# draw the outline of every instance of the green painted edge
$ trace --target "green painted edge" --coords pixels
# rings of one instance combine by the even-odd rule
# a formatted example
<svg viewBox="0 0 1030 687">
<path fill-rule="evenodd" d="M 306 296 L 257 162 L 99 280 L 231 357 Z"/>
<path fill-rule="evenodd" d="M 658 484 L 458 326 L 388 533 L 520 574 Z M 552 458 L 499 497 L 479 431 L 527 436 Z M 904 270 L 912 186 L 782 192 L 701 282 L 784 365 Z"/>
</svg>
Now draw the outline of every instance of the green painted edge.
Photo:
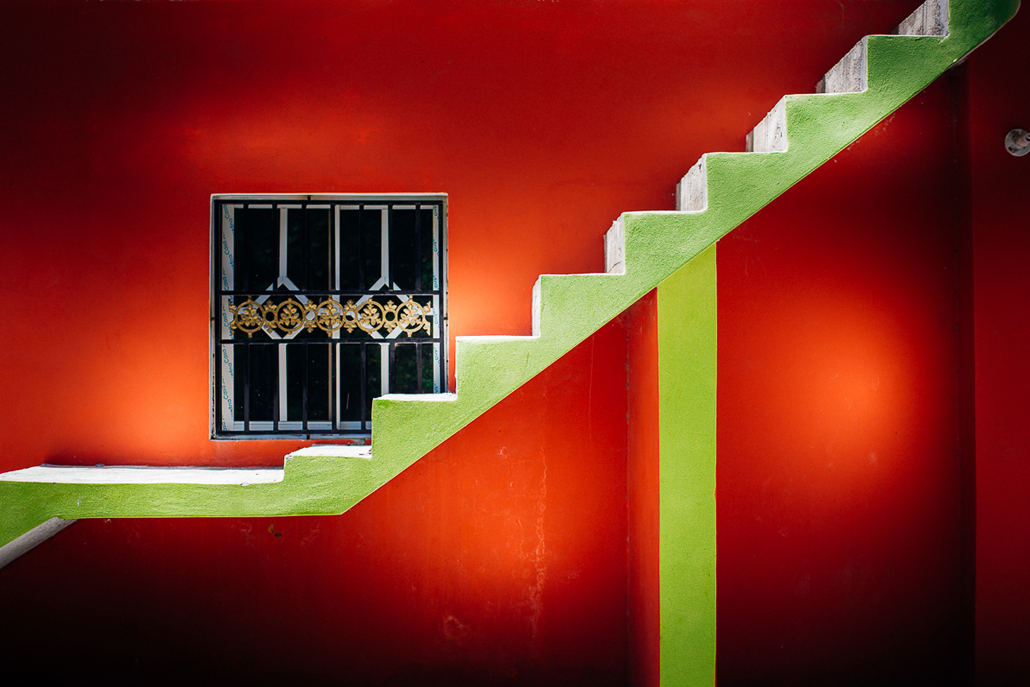
<svg viewBox="0 0 1030 687">
<path fill-rule="evenodd" d="M 298 515 L 341 513 L 377 489 L 550 365 L 723 236 L 903 104 L 1007 22 L 1018 8 L 1019 0 L 952 0 L 949 37 L 874 36 L 867 39 L 869 90 L 853 94 L 786 96 L 788 151 L 772 153 L 716 153 L 706 155 L 708 209 L 698 213 L 653 212 L 624 214 L 626 274 L 619 275 L 543 275 L 540 280 L 540 336 L 458 340 L 455 362 L 459 394 L 442 397 L 383 397 L 373 403 L 373 459 L 310 457 L 287 460 L 284 483 L 243 487 L 175 484 L 153 485 L 64 485 L 0 482 L 0 502 L 5 506 L 0 522 L 0 546 L 53 516 L 64 518 Z"/>
<path fill-rule="evenodd" d="M 716 246 L 712 246 L 664 281 L 657 289 L 659 396 L 659 447 L 660 515 L 659 538 L 660 652 L 660 684 L 664 687 L 715 685 L 716 647 L 716 409 L 717 363 L 717 291 Z"/>
</svg>

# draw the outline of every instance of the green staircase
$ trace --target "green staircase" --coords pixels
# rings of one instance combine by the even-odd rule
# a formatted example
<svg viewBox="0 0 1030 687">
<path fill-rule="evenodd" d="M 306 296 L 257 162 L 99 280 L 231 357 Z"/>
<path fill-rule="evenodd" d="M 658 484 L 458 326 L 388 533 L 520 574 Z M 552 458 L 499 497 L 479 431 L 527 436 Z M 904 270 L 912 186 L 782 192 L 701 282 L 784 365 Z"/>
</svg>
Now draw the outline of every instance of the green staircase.
<svg viewBox="0 0 1030 687">
<path fill-rule="evenodd" d="M 0 550 L 23 552 L 42 531 L 55 530 L 53 518 L 307 515 L 342 513 L 373 492 L 561 357 L 719 239 L 894 111 L 989 37 L 1015 14 L 1019 0 L 928 0 L 891 35 L 866 37 L 825 76 L 817 94 L 785 96 L 748 137 L 747 153 L 708 153 L 685 175 L 678 189 L 677 211 L 624 213 L 605 237 L 606 273 L 541 276 L 534 289 L 533 335 L 522 337 L 458 337 L 455 365 L 458 393 L 433 395 L 388 395 L 374 401 L 372 447 L 311 447 L 288 455 L 283 469 L 93 468 L 44 466 L 0 474 Z"/>
</svg>

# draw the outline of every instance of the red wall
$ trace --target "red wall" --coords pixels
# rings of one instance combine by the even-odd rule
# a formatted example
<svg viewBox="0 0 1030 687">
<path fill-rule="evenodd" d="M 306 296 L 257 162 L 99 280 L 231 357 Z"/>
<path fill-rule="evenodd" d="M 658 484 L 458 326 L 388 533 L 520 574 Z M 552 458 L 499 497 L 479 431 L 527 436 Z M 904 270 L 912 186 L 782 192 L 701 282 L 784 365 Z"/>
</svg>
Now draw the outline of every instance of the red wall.
<svg viewBox="0 0 1030 687">
<path fill-rule="evenodd" d="M 762 684 L 955 684 L 973 647 L 961 644 L 964 580 L 962 576 L 962 451 L 959 404 L 960 331 L 972 325 L 960 316 L 960 249 L 967 227 L 958 153 L 965 140 L 957 136 L 954 105 L 962 70 L 946 75 L 870 133 L 730 235 L 719 245 L 719 405 L 718 409 L 719 675 L 732 685 L 760 680 Z"/>
<path fill-rule="evenodd" d="M 1015 87 L 1027 62 L 1027 36 L 1030 31 L 1030 14 L 1025 3 L 1019 16 L 969 61 L 974 238 L 976 382 L 977 497 L 976 648 L 978 684 L 1003 685 L 1023 683 L 1030 668 L 1030 550 L 1025 543 L 1030 540 L 1030 423 L 1027 418 L 1030 405 L 1030 362 L 1026 353 L 1030 335 L 1030 323 L 1026 317 L 1030 304 L 1026 277 L 1030 243 L 1028 215 L 1020 201 L 1030 187 L 1030 157 L 1012 158 L 1003 148 L 1005 133 L 1014 128 L 1030 129 L 1030 91 Z"/>
<path fill-rule="evenodd" d="M 0 370 L 0 469 L 60 463 L 275 464 L 297 443 L 208 441 L 208 205 L 211 192 L 449 192 L 451 334 L 525 334 L 530 326 L 530 289 L 538 273 L 600 270 L 602 234 L 622 210 L 671 208 L 675 182 L 703 151 L 742 150 L 744 134 L 786 92 L 805 92 L 861 35 L 893 26 L 918 4 L 824 0 L 757 3 L 634 1 L 429 3 L 397 2 L 17 2 L 0 5 L 0 125 L 0 289 L 7 327 Z M 6 664 L 120 681 L 247 679 L 315 683 L 333 678 L 356 684 L 622 684 L 649 671 L 632 619 L 643 602 L 628 590 L 627 464 L 647 446 L 647 398 L 627 394 L 627 350 L 648 349 L 638 312 L 615 322 L 400 477 L 343 516 L 320 518 L 83 522 L 0 571 L 0 644 Z M 719 676 L 723 685 L 946 676 L 962 656 L 962 537 L 958 368 L 962 365 L 958 197 L 952 129 L 960 83 L 935 86 L 720 245 Z M 1001 538 L 990 548 L 995 610 L 1025 575 L 1005 575 Z M 987 483 L 979 476 L 981 549 Z M 647 367 L 634 357 L 628 379 L 639 379 Z M 1017 467 L 993 474 L 1000 491 Z M 997 518 L 1014 516 L 1003 498 Z"/>
<path fill-rule="evenodd" d="M 450 196 L 450 330 L 452 334 L 522 334 L 530 329 L 530 291 L 538 273 L 601 270 L 601 235 L 623 210 L 671 208 L 675 182 L 702 152 L 741 149 L 744 134 L 784 92 L 803 92 L 864 33 L 897 23 L 912 6 L 822 1 L 752 4 L 645 2 L 544 4 L 515 0 L 485 5 L 456 3 L 443 11 L 418 2 L 117 3 L 4 3 L 0 16 L 5 26 L 3 88 L 3 251 L 9 268 L 2 286 L 13 334 L 0 382 L 21 391 L 4 405 L 4 467 L 23 467 L 41 462 L 247 464 L 277 462 L 289 446 L 207 441 L 208 198 L 212 192 L 448 192 Z"/>
<path fill-rule="evenodd" d="M 628 580 L 628 662 L 629 684 L 639 687 L 658 687 L 661 678 L 660 661 L 661 634 L 659 553 L 660 549 L 659 400 L 657 321 L 657 290 L 653 290 L 626 312 L 627 332 L 627 473 L 628 535 L 627 558 Z"/>
<path fill-rule="evenodd" d="M 239 684 L 562 685 L 617 685 L 625 683 L 626 628 L 625 391 L 625 331 L 621 321 L 604 329 L 429 456 L 343 516 L 270 519 L 82 521 L 0 572 L 0 632 L 5 666 L 32 670 L 36 676 L 73 679 L 86 675 L 102 679 L 98 684 Z M 586 388 L 593 388 L 594 414 L 583 414 L 579 406 Z"/>
</svg>

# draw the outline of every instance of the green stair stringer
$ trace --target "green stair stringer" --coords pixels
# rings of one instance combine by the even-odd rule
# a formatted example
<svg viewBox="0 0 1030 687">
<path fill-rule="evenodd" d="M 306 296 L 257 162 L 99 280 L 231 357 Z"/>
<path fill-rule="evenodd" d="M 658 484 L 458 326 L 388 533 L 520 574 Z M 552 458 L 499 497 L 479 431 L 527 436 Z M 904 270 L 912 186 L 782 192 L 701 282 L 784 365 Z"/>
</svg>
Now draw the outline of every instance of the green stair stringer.
<svg viewBox="0 0 1030 687">
<path fill-rule="evenodd" d="M 534 337 L 459 337 L 456 360 L 458 394 L 441 403 L 416 396 L 387 396 L 375 401 L 373 413 L 373 446 L 376 461 L 384 457 L 406 467 L 522 385 L 729 232 L 901 106 L 986 39 L 1014 15 L 1019 1 L 951 1 L 950 33 L 947 37 L 873 36 L 865 38 L 867 89 L 861 92 L 786 96 L 782 102 L 789 147 L 783 152 L 706 154 L 696 168 L 706 175 L 706 201 L 692 211 L 627 213 L 620 218 L 612 232 L 624 235 L 624 273 L 618 274 L 543 275 L 536 284 Z"/>
<path fill-rule="evenodd" d="M 889 115 L 989 37 L 1016 13 L 1019 0 L 950 0 L 947 36 L 868 36 L 855 49 L 865 51 L 865 71 L 842 63 L 836 69 L 855 72 L 868 88 L 860 92 L 786 96 L 755 131 L 753 149 L 764 152 L 706 154 L 684 179 L 677 211 L 628 213 L 619 218 L 606 238 L 608 274 L 541 275 L 534 290 L 533 337 L 458 337 L 456 358 L 457 394 L 384 397 L 374 401 L 372 455 L 320 455 L 310 449 L 288 457 L 281 482 L 240 486 L 173 482 L 155 484 L 19 482 L 15 472 L 0 476 L 0 547 L 52 518 L 244 516 L 339 514 L 352 507 L 561 357 L 719 239 Z M 920 10 L 939 8 L 944 0 L 931 0 Z"/>
</svg>

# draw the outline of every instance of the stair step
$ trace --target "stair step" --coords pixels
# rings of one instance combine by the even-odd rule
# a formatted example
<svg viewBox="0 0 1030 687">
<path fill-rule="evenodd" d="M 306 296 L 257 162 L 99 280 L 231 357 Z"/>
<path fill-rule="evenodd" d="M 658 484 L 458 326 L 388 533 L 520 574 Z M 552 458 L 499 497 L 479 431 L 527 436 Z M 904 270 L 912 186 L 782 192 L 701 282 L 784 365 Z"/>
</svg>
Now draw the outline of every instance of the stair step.
<svg viewBox="0 0 1030 687">
<path fill-rule="evenodd" d="M 605 273 L 610 274 L 625 274 L 625 229 L 621 217 L 614 221 L 611 227 L 606 233 L 604 237 L 605 263 Z"/>
<path fill-rule="evenodd" d="M 927 0 L 902 22 L 895 30 L 895 35 L 919 36 L 946 36 L 948 32 L 948 0 Z"/>
<path fill-rule="evenodd" d="M 867 59 L 866 58 L 868 37 L 864 37 L 816 84 L 816 93 L 854 93 L 866 90 L 868 82 L 868 76 L 866 72 Z M 891 35 L 902 36 L 946 36 L 948 24 L 948 0 L 927 0 L 895 28 Z"/>
<path fill-rule="evenodd" d="M 745 152 L 783 152 L 787 150 L 787 129 L 785 108 L 786 98 L 784 96 L 778 103 L 746 137 Z"/>
<path fill-rule="evenodd" d="M 179 484 L 242 485 L 281 482 L 284 476 L 284 468 L 218 468 L 131 466 L 88 466 L 42 465 L 0 474 L 0 480 L 31 483 L 74 484 Z"/>
<path fill-rule="evenodd" d="M 867 62 L 866 58 L 867 38 L 863 38 L 832 68 L 825 75 L 817 84 L 815 89 L 816 93 L 855 93 L 865 91 L 867 87 Z"/>
<path fill-rule="evenodd" d="M 676 196 L 676 209 L 681 212 L 703 212 L 707 207 L 707 185 L 706 158 L 704 154 L 688 171 L 677 185 Z"/>
</svg>

